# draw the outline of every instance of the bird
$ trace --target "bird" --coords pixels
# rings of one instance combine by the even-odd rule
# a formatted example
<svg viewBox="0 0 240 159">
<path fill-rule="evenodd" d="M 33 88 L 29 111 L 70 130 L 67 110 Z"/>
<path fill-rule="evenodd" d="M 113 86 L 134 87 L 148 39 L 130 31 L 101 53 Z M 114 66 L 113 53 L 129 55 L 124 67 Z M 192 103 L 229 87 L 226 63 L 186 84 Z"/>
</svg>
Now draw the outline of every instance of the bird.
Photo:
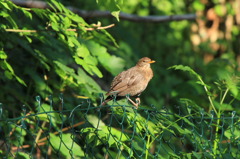
<svg viewBox="0 0 240 159">
<path fill-rule="evenodd" d="M 109 90 L 106 94 L 107 96 L 105 100 L 103 101 L 101 105 L 105 105 L 110 101 L 114 99 L 119 100 L 124 98 L 125 96 L 138 110 L 138 107 L 140 103 L 140 99 L 139 97 L 141 93 L 145 90 L 149 82 L 153 77 L 153 72 L 150 65 L 151 64 L 156 62 L 147 57 L 144 57 L 139 60 L 135 66 L 128 69 L 120 73 L 114 78 L 112 82 Z M 129 97 L 136 97 L 136 103 Z"/>
</svg>

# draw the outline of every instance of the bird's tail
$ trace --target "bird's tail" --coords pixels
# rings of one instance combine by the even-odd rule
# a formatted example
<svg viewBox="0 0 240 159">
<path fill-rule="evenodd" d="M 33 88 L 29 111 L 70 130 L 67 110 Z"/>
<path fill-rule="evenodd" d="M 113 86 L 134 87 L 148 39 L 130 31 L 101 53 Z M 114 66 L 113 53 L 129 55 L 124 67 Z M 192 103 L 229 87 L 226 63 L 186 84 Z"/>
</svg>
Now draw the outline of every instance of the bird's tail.
<svg viewBox="0 0 240 159">
<path fill-rule="evenodd" d="M 107 103 L 113 99 L 113 97 L 112 96 L 108 96 L 103 102 L 101 105 L 103 106 L 107 104 Z"/>
</svg>

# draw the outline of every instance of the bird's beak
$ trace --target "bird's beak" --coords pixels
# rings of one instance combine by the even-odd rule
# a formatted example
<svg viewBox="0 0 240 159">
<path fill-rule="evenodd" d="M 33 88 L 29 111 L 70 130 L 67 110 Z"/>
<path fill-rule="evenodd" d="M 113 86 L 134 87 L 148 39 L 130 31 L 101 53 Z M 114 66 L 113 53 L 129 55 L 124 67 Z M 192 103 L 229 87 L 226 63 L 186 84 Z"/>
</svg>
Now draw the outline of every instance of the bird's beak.
<svg viewBox="0 0 240 159">
<path fill-rule="evenodd" d="M 147 63 L 150 63 L 148 64 L 155 63 L 155 61 L 153 60 Z"/>
</svg>

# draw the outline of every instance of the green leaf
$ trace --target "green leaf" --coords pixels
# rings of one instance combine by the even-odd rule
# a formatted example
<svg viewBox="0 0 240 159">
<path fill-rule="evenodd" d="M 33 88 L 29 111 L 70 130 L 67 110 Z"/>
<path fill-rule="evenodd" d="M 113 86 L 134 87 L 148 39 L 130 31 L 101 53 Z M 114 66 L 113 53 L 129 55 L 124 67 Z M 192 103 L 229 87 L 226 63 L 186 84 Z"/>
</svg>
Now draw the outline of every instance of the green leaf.
<svg viewBox="0 0 240 159">
<path fill-rule="evenodd" d="M 224 135 L 229 139 L 234 139 L 235 141 L 239 139 L 240 139 L 240 131 L 236 126 L 234 129 L 230 127 L 229 129 L 224 132 Z"/>
<path fill-rule="evenodd" d="M 84 157 L 84 153 L 81 147 L 77 144 L 76 144 L 72 138 L 73 137 L 72 134 L 61 134 L 61 136 L 57 136 L 51 133 L 50 136 L 50 140 L 51 144 L 54 148 L 55 150 L 59 150 L 61 154 L 65 156 L 66 158 L 79 157 Z"/>
<path fill-rule="evenodd" d="M 80 83 L 84 83 L 91 86 L 95 91 L 99 93 L 100 91 L 101 93 L 101 89 L 99 85 L 90 77 L 80 68 L 79 67 L 77 74 L 78 72 L 78 76 L 77 78 L 79 82 Z"/>
<path fill-rule="evenodd" d="M 114 56 L 112 56 L 108 53 L 106 48 L 95 42 L 91 40 L 87 41 L 86 40 L 86 45 L 88 49 L 93 56 L 96 56 L 103 67 L 114 75 L 116 75 L 121 71 L 123 70 L 124 64 L 124 60 L 121 59 L 121 58 Z"/>
<path fill-rule="evenodd" d="M 79 57 L 85 57 L 90 55 L 90 53 L 87 47 L 83 44 L 81 45 L 79 45 L 81 46 L 77 48 L 76 52 Z"/>
<path fill-rule="evenodd" d="M 188 66 L 179 65 L 175 65 L 170 67 L 167 69 L 172 69 L 179 70 L 190 73 L 190 75 L 192 75 L 196 77 L 197 78 L 197 82 L 195 83 L 197 83 L 208 88 L 210 88 L 210 86 L 205 83 L 204 82 L 202 79 L 202 77 L 191 68 Z M 209 93 L 207 94 L 211 96 L 211 93 L 210 92 L 206 92 Z"/>
<path fill-rule="evenodd" d="M 22 79 L 15 75 L 16 80 L 21 84 L 27 87 L 27 85 Z"/>
<path fill-rule="evenodd" d="M 85 56 L 84 59 L 85 63 L 92 66 L 96 66 L 98 63 L 97 59 L 95 57 L 91 56 Z"/>
<path fill-rule="evenodd" d="M 101 72 L 98 68 L 99 67 L 94 66 L 90 66 L 90 67 L 93 72 L 94 73 L 100 78 L 104 77 L 103 76 Z"/>
<path fill-rule="evenodd" d="M 31 159 L 30 155 L 27 153 L 21 152 L 17 152 L 14 158 L 25 159 Z"/>
<path fill-rule="evenodd" d="M 61 75 L 66 75 L 66 73 L 71 75 L 74 74 L 74 69 L 71 68 L 66 66 L 66 65 L 63 64 L 58 61 L 54 61 L 54 62 L 56 65 L 57 66 L 62 70 L 64 71 L 64 74 Z"/>
<path fill-rule="evenodd" d="M 190 74 L 195 76 L 198 77 L 202 77 L 200 75 L 196 73 L 193 69 L 188 66 L 179 65 L 175 65 L 170 67 L 167 69 L 172 69 L 184 71 L 190 73 Z"/>
<path fill-rule="evenodd" d="M 109 9 L 112 15 L 119 21 L 119 16 L 120 8 L 120 4 L 121 6 L 123 2 L 118 0 L 97 0 L 97 3 L 102 6 L 104 6 L 108 9 Z"/>
<path fill-rule="evenodd" d="M 4 70 L 4 75 L 9 79 L 11 80 L 13 78 L 13 74 L 7 70 L 5 72 Z"/>
<path fill-rule="evenodd" d="M 224 103 L 222 104 L 218 103 L 220 102 L 214 101 L 213 102 L 216 107 L 217 108 L 222 111 L 233 111 L 234 110 L 232 106 L 232 105 Z"/>
<path fill-rule="evenodd" d="M 19 77 L 15 74 L 13 69 L 11 65 L 5 60 L 2 62 L 4 63 L 0 63 L 2 68 L 6 71 L 4 73 L 7 78 L 12 79 L 12 77 L 16 77 L 14 78 L 21 84 L 25 86 L 27 86 L 25 82 Z"/>
<path fill-rule="evenodd" d="M 14 71 L 11 65 L 5 60 L 4 59 L 3 63 L 6 69 L 8 69 L 13 75 L 14 73 Z"/>
<path fill-rule="evenodd" d="M 43 103 L 45 104 L 43 104 L 38 107 L 37 106 L 38 112 L 37 117 L 38 115 L 39 119 L 47 122 L 53 124 L 56 128 L 58 123 L 59 124 L 60 124 L 65 121 L 66 117 L 65 115 L 62 117 L 59 116 L 59 113 L 55 113 L 51 112 L 53 111 L 53 109 L 50 105 Z"/>
<path fill-rule="evenodd" d="M 195 125 L 185 117 L 180 116 L 176 114 L 174 115 L 179 118 L 189 125 L 193 127 L 195 127 Z"/>
<path fill-rule="evenodd" d="M 101 72 L 97 67 L 97 65 L 96 67 L 98 61 L 97 60 L 95 57 L 91 56 L 86 56 L 84 59 L 76 57 L 75 55 L 74 58 L 77 64 L 81 65 L 90 75 L 94 75 L 94 74 L 101 78 L 103 76 Z"/>
<path fill-rule="evenodd" d="M 225 79 L 227 80 L 226 81 L 227 89 L 228 87 L 231 93 L 232 93 L 234 97 L 237 97 L 239 93 L 239 89 L 238 84 L 239 80 L 238 77 L 229 77 Z"/>
<path fill-rule="evenodd" d="M 98 134 L 101 139 L 106 140 L 107 140 L 108 143 L 110 147 L 113 146 L 119 142 L 122 144 L 123 144 L 123 142 L 128 140 L 128 138 L 123 132 L 116 129 L 112 127 L 104 126 L 102 126 L 102 129 L 98 131 Z"/>
<path fill-rule="evenodd" d="M 9 17 L 10 16 L 7 12 L 1 11 L 0 12 L 0 16 L 4 17 L 5 18 Z M 2 24 L 1 27 L 2 28 L 6 29 L 6 26 Z"/>
<path fill-rule="evenodd" d="M 48 58 L 44 55 L 44 53 L 39 50 L 35 49 L 34 51 L 38 56 L 39 60 L 40 58 L 40 63 L 49 71 L 50 71 L 50 67 L 48 63 L 46 62 L 48 62 Z"/>
<path fill-rule="evenodd" d="M 69 18 L 74 21 L 81 24 L 81 25 L 85 25 L 88 26 L 88 25 L 83 18 L 78 15 L 73 13 L 72 15 L 69 15 Z"/>
<path fill-rule="evenodd" d="M 193 133 L 191 131 L 185 128 L 181 128 L 177 123 L 172 122 L 171 126 L 175 128 L 181 135 L 185 135 Z"/>
<path fill-rule="evenodd" d="M 87 119 L 89 123 L 90 122 L 93 126 L 94 128 L 99 129 L 101 129 L 104 125 L 105 127 L 105 124 L 102 120 L 97 117 L 93 115 L 87 115 Z"/>
<path fill-rule="evenodd" d="M 8 4 L 2 1 L 0 3 L 1 7 L 2 6 L 6 9 L 11 11 L 11 9 Z"/>
<path fill-rule="evenodd" d="M 200 152 L 196 153 L 198 152 L 192 151 L 194 157 L 196 157 L 198 159 L 202 159 L 202 153 Z"/>
<path fill-rule="evenodd" d="M 199 0 L 195 0 L 193 3 L 193 8 L 198 11 L 203 11 L 205 9 L 205 5 L 200 1 Z"/>
<path fill-rule="evenodd" d="M 120 21 L 119 17 L 120 11 L 121 10 L 117 11 L 114 11 L 110 13 L 118 20 L 116 21 Z"/>
<path fill-rule="evenodd" d="M 22 10 L 21 8 L 22 11 L 25 15 L 27 17 L 31 20 L 32 20 L 32 14 L 28 11 L 23 8 Z"/>
<path fill-rule="evenodd" d="M 103 29 L 100 31 L 102 32 L 113 42 L 114 46 L 119 48 L 119 46 L 114 38 L 110 33 Z"/>
</svg>

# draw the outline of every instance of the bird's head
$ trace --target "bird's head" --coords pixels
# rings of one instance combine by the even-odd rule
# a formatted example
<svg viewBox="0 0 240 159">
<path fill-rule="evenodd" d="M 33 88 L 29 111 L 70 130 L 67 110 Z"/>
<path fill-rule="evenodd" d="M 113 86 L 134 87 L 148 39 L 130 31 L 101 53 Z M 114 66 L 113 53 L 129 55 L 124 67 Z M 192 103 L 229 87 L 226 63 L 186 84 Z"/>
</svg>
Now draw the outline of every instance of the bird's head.
<svg viewBox="0 0 240 159">
<path fill-rule="evenodd" d="M 150 59 L 151 58 L 145 57 L 142 58 L 138 61 L 137 66 L 144 67 L 150 67 L 151 62 L 152 63 L 155 63 L 155 61 Z"/>
</svg>

